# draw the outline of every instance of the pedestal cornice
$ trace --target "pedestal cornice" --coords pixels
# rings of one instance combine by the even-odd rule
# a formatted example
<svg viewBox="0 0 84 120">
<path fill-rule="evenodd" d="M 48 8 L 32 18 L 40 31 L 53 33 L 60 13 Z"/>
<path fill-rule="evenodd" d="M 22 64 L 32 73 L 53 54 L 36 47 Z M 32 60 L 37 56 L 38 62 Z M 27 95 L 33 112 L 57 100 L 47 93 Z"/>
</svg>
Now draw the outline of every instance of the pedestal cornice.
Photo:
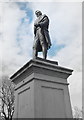
<svg viewBox="0 0 84 120">
<path fill-rule="evenodd" d="M 40 73 L 41 74 L 46 75 L 54 77 L 58 77 L 66 79 L 67 78 L 72 74 L 73 70 L 63 67 L 59 66 L 58 63 L 59 62 L 49 60 L 45 60 L 41 58 L 36 58 L 38 59 L 32 59 L 28 62 L 15 73 L 9 78 L 12 79 L 13 82 L 16 78 L 21 77 L 22 80 L 23 73 L 25 78 L 32 74 L 33 74 L 33 77 L 37 77 L 34 75 L 38 74 L 38 77 Z"/>
</svg>

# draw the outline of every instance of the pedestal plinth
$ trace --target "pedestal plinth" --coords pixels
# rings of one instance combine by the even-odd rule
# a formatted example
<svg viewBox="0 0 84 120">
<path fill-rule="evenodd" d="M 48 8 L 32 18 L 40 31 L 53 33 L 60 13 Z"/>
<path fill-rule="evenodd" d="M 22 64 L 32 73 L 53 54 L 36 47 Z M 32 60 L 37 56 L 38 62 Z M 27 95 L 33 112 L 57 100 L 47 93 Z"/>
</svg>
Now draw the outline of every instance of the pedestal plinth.
<svg viewBox="0 0 84 120">
<path fill-rule="evenodd" d="M 72 70 L 59 66 L 57 62 L 47 60 L 39 59 L 32 59 L 13 75 L 11 77 L 12 81 L 16 84 L 15 95 L 15 112 L 14 117 L 17 118 L 72 118 L 72 113 L 70 100 L 68 87 L 67 78 L 71 75 L 73 70 Z"/>
</svg>

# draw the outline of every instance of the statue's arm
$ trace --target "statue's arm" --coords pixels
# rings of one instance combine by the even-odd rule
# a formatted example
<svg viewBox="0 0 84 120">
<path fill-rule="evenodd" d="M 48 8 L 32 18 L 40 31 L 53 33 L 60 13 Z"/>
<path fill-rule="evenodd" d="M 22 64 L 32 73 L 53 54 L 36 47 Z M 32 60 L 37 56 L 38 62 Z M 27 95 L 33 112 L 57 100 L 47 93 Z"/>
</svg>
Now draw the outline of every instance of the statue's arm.
<svg viewBox="0 0 84 120">
<path fill-rule="evenodd" d="M 36 26 L 34 24 L 34 34 L 36 37 Z"/>
<path fill-rule="evenodd" d="M 43 20 L 40 22 L 39 23 L 41 27 L 44 27 L 49 24 L 49 20 L 47 16 L 45 16 Z"/>
</svg>

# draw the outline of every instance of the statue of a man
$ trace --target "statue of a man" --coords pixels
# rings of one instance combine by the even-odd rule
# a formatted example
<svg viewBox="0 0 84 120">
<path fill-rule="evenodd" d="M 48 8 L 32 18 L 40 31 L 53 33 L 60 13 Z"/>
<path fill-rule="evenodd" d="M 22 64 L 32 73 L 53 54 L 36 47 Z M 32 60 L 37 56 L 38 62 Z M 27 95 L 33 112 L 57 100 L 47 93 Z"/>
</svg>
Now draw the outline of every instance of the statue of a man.
<svg viewBox="0 0 84 120">
<path fill-rule="evenodd" d="M 47 55 L 47 51 L 51 46 L 51 42 L 48 29 L 49 25 L 49 20 L 48 16 L 44 15 L 42 15 L 42 12 L 38 10 L 35 12 L 35 13 L 37 17 L 37 18 L 34 24 L 34 38 L 33 53 L 33 58 L 37 58 L 38 54 L 38 52 L 41 52 L 42 50 L 43 54 L 43 58 L 46 59 Z"/>
</svg>

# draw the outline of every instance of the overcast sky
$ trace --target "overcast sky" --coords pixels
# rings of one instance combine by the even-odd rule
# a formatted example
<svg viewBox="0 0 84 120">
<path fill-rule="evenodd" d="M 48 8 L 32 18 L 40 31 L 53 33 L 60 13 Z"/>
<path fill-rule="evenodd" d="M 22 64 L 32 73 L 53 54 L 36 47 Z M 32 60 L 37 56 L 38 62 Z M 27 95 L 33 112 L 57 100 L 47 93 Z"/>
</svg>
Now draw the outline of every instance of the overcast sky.
<svg viewBox="0 0 84 120">
<path fill-rule="evenodd" d="M 58 64 L 61 66 L 73 69 L 74 71 L 72 75 L 68 78 L 70 95 L 72 106 L 78 106 L 80 109 L 82 106 L 82 3 L 78 2 L 45 2 L 47 3 L 42 2 L 36 3 L 38 2 L 3 2 L 5 3 L 0 3 L 0 46 L 0 72 L 0 76 L 4 75 L 8 75 L 10 76 L 31 59 L 32 59 L 32 49 L 34 37 L 33 30 L 33 25 L 34 21 L 36 18 L 35 14 L 35 10 L 40 10 L 49 17 L 50 21 L 49 31 L 52 43 L 52 47 L 51 48 L 48 52 L 48 58 L 46 59 L 58 61 Z M 40 57 L 43 54 L 39 54 Z"/>
</svg>

